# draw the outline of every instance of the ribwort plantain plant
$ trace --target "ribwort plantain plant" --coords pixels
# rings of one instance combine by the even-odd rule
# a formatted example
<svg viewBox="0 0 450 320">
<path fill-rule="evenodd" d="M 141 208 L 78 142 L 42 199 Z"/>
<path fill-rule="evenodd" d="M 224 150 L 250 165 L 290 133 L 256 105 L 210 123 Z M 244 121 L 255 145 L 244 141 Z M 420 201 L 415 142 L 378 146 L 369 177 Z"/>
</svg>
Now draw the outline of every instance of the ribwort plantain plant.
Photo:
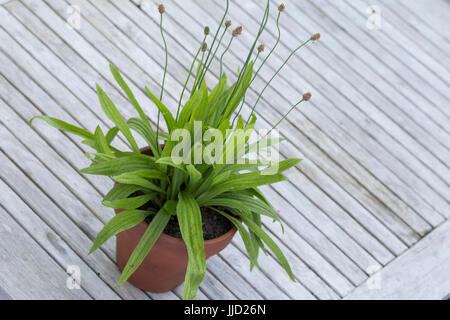
<svg viewBox="0 0 450 320">
<path fill-rule="evenodd" d="M 253 133 L 256 120 L 255 110 L 264 91 L 293 55 L 308 43 L 319 39 L 321 34 L 316 34 L 296 48 L 265 86 L 250 109 L 251 113 L 245 122 L 241 113 L 248 89 L 279 43 L 281 34 L 279 24 L 285 4 L 279 5 L 276 23 L 278 34 L 277 41 L 263 61 L 257 61 L 267 47 L 259 41 L 269 20 L 270 4 L 268 0 L 259 30 L 235 82 L 230 85 L 223 71 L 223 59 L 232 45 L 244 30 L 242 26 L 237 26 L 231 31 L 231 20 L 225 20 L 230 7 L 227 0 L 226 10 L 210 44 L 206 41 L 211 32 L 208 26 L 204 30 L 204 38 L 192 62 L 174 113 L 162 102 L 168 63 L 168 52 L 164 36 L 163 19 L 166 9 L 162 4 L 158 6 L 160 17 L 160 31 L 164 44 L 165 52 L 164 73 L 158 99 L 147 86 L 145 90 L 159 112 L 155 128 L 116 67 L 110 64 L 110 69 L 115 79 L 134 107 L 138 117 L 125 120 L 113 102 L 97 83 L 97 93 L 101 107 L 114 126 L 105 133 L 99 126 L 92 132 L 57 119 L 43 115 L 35 117 L 44 120 L 51 126 L 83 138 L 82 143 L 95 150 L 85 155 L 92 161 L 90 166 L 80 171 L 85 174 L 108 176 L 117 182 L 105 196 L 102 202 L 106 207 L 125 210 L 114 216 L 98 234 L 90 251 L 94 252 L 110 238 L 145 221 L 150 221 L 145 233 L 126 264 L 119 281 L 120 286 L 136 271 L 171 220 L 177 221 L 188 252 L 188 263 L 183 294 L 183 299 L 194 299 L 205 274 L 206 266 L 201 208 L 207 208 L 227 218 L 238 230 L 249 256 L 250 268 L 259 267 L 258 260 L 259 250 L 270 250 L 283 266 L 291 280 L 295 281 L 288 261 L 273 240 L 262 228 L 262 215 L 282 224 L 275 209 L 257 187 L 286 180 L 283 172 L 298 164 L 301 159 L 289 159 L 275 163 L 261 160 L 251 161 L 247 157 L 261 146 L 269 147 L 282 140 L 267 137 L 291 111 L 302 102 L 310 100 L 311 93 L 304 93 L 299 102 L 294 105 L 267 134 L 251 144 L 249 134 Z M 217 85 L 210 91 L 206 83 L 205 77 L 214 61 L 220 65 Z M 133 150 L 120 150 L 113 146 L 113 142 L 120 132 Z M 205 134 L 210 130 L 216 130 L 214 142 L 199 141 L 191 138 L 198 133 Z M 132 132 L 141 136 L 151 151 L 151 155 L 142 153 Z M 183 103 L 183 96 L 186 92 L 189 82 L 193 82 L 187 101 Z M 185 147 L 182 156 L 177 155 L 180 143 Z M 160 115 L 165 120 L 165 131 L 160 122 Z M 268 173 L 268 168 L 276 168 L 275 172 Z M 198 154 L 205 155 L 198 161 Z M 253 68 L 259 63 L 256 73 Z M 222 44 L 225 49 L 219 53 Z M 223 44 L 228 35 L 229 41 Z"/>
</svg>

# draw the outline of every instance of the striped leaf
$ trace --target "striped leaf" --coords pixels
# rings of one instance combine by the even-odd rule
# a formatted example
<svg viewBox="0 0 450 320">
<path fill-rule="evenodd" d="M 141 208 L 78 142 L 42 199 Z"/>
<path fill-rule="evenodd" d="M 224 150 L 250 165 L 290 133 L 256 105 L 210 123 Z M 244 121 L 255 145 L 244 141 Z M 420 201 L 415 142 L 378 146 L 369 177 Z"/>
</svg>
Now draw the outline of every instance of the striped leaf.
<svg viewBox="0 0 450 320">
<path fill-rule="evenodd" d="M 192 300 L 196 298 L 196 294 L 206 272 L 206 260 L 204 248 L 204 243 L 202 227 L 202 219 L 199 205 L 191 194 L 187 192 L 183 192 L 179 194 L 179 199 L 177 207 L 177 216 L 182 236 L 187 248 L 189 261 L 188 262 L 183 293 L 183 299 L 188 300 Z"/>
<path fill-rule="evenodd" d="M 169 131 L 169 135 L 176 127 L 176 122 L 172 114 L 168 108 L 155 96 L 154 96 L 147 86 L 145 89 L 150 98 L 155 104 L 162 114 L 166 122 Z"/>
<path fill-rule="evenodd" d="M 118 199 L 114 200 L 107 200 L 102 202 L 105 206 L 116 209 L 124 209 L 128 210 L 135 209 L 139 208 L 148 202 L 155 197 L 156 193 L 149 193 L 147 194 L 135 197 Z"/>
<path fill-rule="evenodd" d="M 288 262 L 281 250 L 271 238 L 271 237 L 264 232 L 257 224 L 255 224 L 249 216 L 243 215 L 242 218 L 244 222 L 252 232 L 256 234 L 267 246 L 273 253 L 279 261 L 288 274 L 291 280 L 295 282 L 295 278 Z"/>
<path fill-rule="evenodd" d="M 99 85 L 97 83 L 97 94 L 102 108 L 107 117 L 112 121 L 123 134 L 128 141 L 131 145 L 133 149 L 136 153 L 140 153 L 139 148 L 126 122 L 114 104 Z"/>
<path fill-rule="evenodd" d="M 165 205 L 154 217 L 146 230 L 139 243 L 131 255 L 123 271 L 119 281 L 119 286 L 123 285 L 128 279 L 136 270 L 141 264 L 145 258 L 149 253 L 156 242 L 167 225 L 171 217 L 171 213 L 167 211 Z"/>
<path fill-rule="evenodd" d="M 156 162 L 151 157 L 143 155 L 136 155 L 132 156 L 126 156 L 95 164 L 93 164 L 87 168 L 80 170 L 83 173 L 88 174 L 110 176 L 116 176 L 125 173 L 134 171 L 154 168 Z"/>
<path fill-rule="evenodd" d="M 89 254 L 93 253 L 96 250 L 108 240 L 119 233 L 135 226 L 141 222 L 150 214 L 153 213 L 149 211 L 137 210 L 128 210 L 119 213 L 112 218 L 103 228 L 98 234 L 91 249 L 90 250 Z"/>
<path fill-rule="evenodd" d="M 30 119 L 29 124 L 31 126 L 34 119 L 39 119 L 43 120 L 55 128 L 60 130 L 74 134 L 87 139 L 93 139 L 94 135 L 90 132 L 86 130 L 58 119 L 42 115 L 38 115 Z"/>
</svg>

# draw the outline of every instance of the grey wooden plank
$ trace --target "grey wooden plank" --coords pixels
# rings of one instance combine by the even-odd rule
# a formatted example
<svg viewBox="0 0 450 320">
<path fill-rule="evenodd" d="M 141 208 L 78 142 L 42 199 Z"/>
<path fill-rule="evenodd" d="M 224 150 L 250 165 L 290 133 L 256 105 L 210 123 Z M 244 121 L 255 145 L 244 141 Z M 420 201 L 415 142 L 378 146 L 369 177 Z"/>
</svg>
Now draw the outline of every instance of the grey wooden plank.
<svg viewBox="0 0 450 320">
<path fill-rule="evenodd" d="M 450 55 L 447 53 L 450 52 L 450 43 L 442 39 L 442 36 L 438 33 L 434 32 L 427 24 L 420 22 L 414 14 L 402 5 L 400 1 L 392 1 L 388 2 L 384 0 L 382 1 L 388 12 L 383 14 L 383 19 L 388 19 L 391 24 L 397 28 L 401 29 L 404 36 L 410 40 L 425 43 L 428 45 L 421 46 L 421 50 L 423 50 L 432 56 L 438 63 L 440 62 L 441 67 L 446 69 L 448 74 L 450 71 L 449 67 L 450 63 Z"/>
<path fill-rule="evenodd" d="M 364 284 L 357 288 L 356 290 L 346 297 L 346 299 L 418 299 L 444 299 L 450 291 L 450 252 L 448 248 L 450 244 L 450 221 L 447 221 L 432 232 L 404 254 L 380 271 L 378 276 L 381 281 L 379 290 L 370 290 L 371 287 Z"/>
<path fill-rule="evenodd" d="M 0 231 L 2 242 L 0 249 L 0 255 L 2 262 L 0 265 L 0 286 L 4 288 L 13 299 L 46 299 L 50 300 L 54 299 L 87 300 L 91 298 L 83 289 L 70 289 L 66 287 L 66 283 L 68 276 L 64 270 L 50 258 L 48 254 L 40 247 L 36 243 L 6 212 L 1 206 L 0 208 Z M 21 281 L 24 279 L 28 279 L 28 281 Z"/>
<path fill-rule="evenodd" d="M 328 4 L 328 7 L 334 6 L 339 13 L 331 18 L 335 21 L 343 26 L 345 24 L 351 26 L 348 30 L 362 44 L 366 46 L 386 63 L 391 65 L 395 71 L 401 71 L 401 75 L 407 82 L 410 85 L 423 93 L 429 101 L 433 103 L 441 109 L 445 113 L 449 115 L 449 111 L 444 109 L 445 104 L 450 94 L 441 90 L 438 91 L 434 86 L 441 87 L 441 82 L 431 85 L 430 81 L 430 74 L 408 55 L 404 55 L 400 57 L 396 57 L 391 51 L 399 48 L 399 46 L 390 47 L 384 46 L 387 44 L 393 44 L 385 37 L 383 42 L 379 44 L 375 41 L 370 41 L 371 35 L 366 28 L 358 28 L 358 22 L 361 16 L 355 14 L 356 12 L 347 6 L 344 10 L 345 2 L 334 4 Z M 414 70 L 408 68 L 408 64 L 414 67 L 420 69 L 423 74 L 416 74 Z M 315 5 L 321 5 L 324 10 L 329 9 L 324 6 L 324 2 L 320 0 L 315 2 Z M 351 20 L 340 17 L 342 14 L 352 18 Z M 346 24 L 349 20 L 356 23 Z M 383 32 L 378 35 L 383 37 Z M 403 63 L 409 63 L 404 66 Z M 367 21 L 364 18 L 364 23 Z"/>
<path fill-rule="evenodd" d="M 3 288 L 0 287 L 0 300 L 12 300 L 12 299 Z"/>
<path fill-rule="evenodd" d="M 384 21 L 382 35 L 372 33 L 375 40 L 380 43 L 384 43 L 388 46 L 393 43 L 396 44 L 395 48 L 389 48 L 388 50 L 403 60 L 405 55 L 412 57 L 413 64 L 409 64 L 406 58 L 404 62 L 438 91 L 447 91 L 450 81 L 449 72 L 442 63 L 446 61 L 441 58 L 434 59 L 431 54 L 427 52 L 427 49 L 432 47 L 429 39 L 424 41 L 430 44 L 420 46 L 417 44 L 424 40 L 419 37 L 413 41 L 406 36 L 410 30 L 406 27 L 399 29 L 391 25 L 388 19 L 391 17 L 396 20 L 399 20 L 394 13 L 395 8 L 381 6 L 386 9 L 383 15 Z M 347 2 L 347 4 L 359 12 L 362 17 L 367 18 L 366 11 L 369 5 L 367 0 L 357 0 L 359 1 Z M 443 96 L 448 96 L 443 92 Z M 446 54 L 441 56 L 448 57 Z"/>
<path fill-rule="evenodd" d="M 343 117 L 342 113 L 347 113 L 349 117 L 359 121 L 357 123 L 365 123 L 367 127 L 377 130 L 373 137 L 379 137 L 383 136 L 383 139 L 379 141 L 389 148 L 398 143 L 388 135 L 375 126 L 369 126 L 373 122 L 363 117 L 360 118 L 361 112 L 354 109 L 349 113 L 350 106 L 344 101 L 336 105 L 342 110 L 338 112 L 333 112 L 333 107 L 323 100 L 323 96 L 328 90 L 325 88 L 321 88 L 317 91 L 322 95 L 315 98 L 311 103 L 312 104 L 323 110 L 324 114 L 332 114 L 335 121 L 343 128 L 352 134 L 354 138 L 361 142 L 362 146 L 367 147 L 370 145 L 369 151 L 378 150 L 373 156 L 379 156 L 383 154 L 381 161 L 392 166 L 396 166 L 394 172 L 401 172 L 402 179 L 412 178 L 417 182 L 414 182 L 420 184 L 429 191 L 425 191 L 432 196 L 433 193 L 440 192 L 448 187 L 436 174 L 431 172 L 428 168 L 418 162 L 415 156 L 404 149 L 400 146 L 396 146 L 394 151 L 387 153 L 381 149 L 370 139 L 365 139 L 365 133 L 351 121 L 347 118 Z M 421 168 L 409 173 L 397 167 L 405 165 L 402 163 L 396 163 L 395 161 L 400 161 L 394 157 L 401 157 L 402 161 L 408 160 L 408 165 L 413 167 L 417 166 Z M 431 184 L 436 184 L 435 190 L 429 190 L 428 186 L 424 185 L 424 182 L 416 177 L 409 177 L 420 171 L 420 175 L 429 177 L 425 179 Z M 341 94 L 337 92 L 327 94 L 336 101 L 341 100 Z M 318 76 L 303 70 L 301 73 L 307 75 L 308 79 L 313 79 Z M 325 132 L 330 130 L 332 127 L 328 125 L 324 125 L 320 127 Z M 307 117 L 318 117 L 316 109 L 314 112 L 309 112 Z M 438 199 L 441 208 L 448 206 L 446 202 Z M 276 95 L 268 92 L 267 95 L 268 99 Z M 317 80 L 318 86 L 325 80 Z M 308 55 L 307 51 L 305 51 L 299 56 Z M 257 11 L 262 9 L 253 7 L 252 10 Z M 313 59 L 315 55 L 310 55 L 307 59 Z M 275 101 L 271 102 L 273 105 L 280 105 Z M 296 77 L 296 74 L 292 72 L 291 77 Z M 366 163 L 368 159 L 365 159 L 360 162 Z M 334 132 L 329 136 L 336 137 Z M 286 91 L 284 95 L 288 94 L 290 90 Z M 291 116 L 296 116 L 295 111 Z M 380 112 L 374 112 L 375 116 Z M 440 219 L 435 220 L 438 224 Z M 236 10 L 237 14 L 242 13 Z M 442 211 L 447 212 L 444 208 Z M 389 162 L 394 161 L 394 164 Z M 346 140 L 339 140 L 346 142 Z M 341 107 L 345 105 L 345 108 Z"/>
<path fill-rule="evenodd" d="M 49 227 L 25 204 L 19 196 L 2 181 L 0 181 L 1 199 L 2 206 L 7 210 L 11 216 L 43 249 L 65 270 L 70 266 L 76 266 L 80 268 L 81 281 L 80 285 L 93 299 L 104 299 L 115 300 L 120 298 L 79 256 Z M 10 277 L 14 276 L 16 281 L 21 281 L 21 279 L 13 274 Z M 63 297 L 62 294 L 58 299 Z"/>
<path fill-rule="evenodd" d="M 450 44 L 450 36 L 443 31 L 448 26 L 448 22 L 450 18 L 450 12 L 447 0 L 440 0 L 433 2 L 433 6 L 429 5 L 429 1 L 425 0 L 407 1 L 409 0 L 399 0 L 402 6 L 414 14 L 419 20 L 420 25 L 426 24 L 433 29 L 435 33 L 440 35 L 444 41 Z"/>
<path fill-rule="evenodd" d="M 88 264 L 95 270 L 102 271 L 104 281 L 108 283 L 111 287 L 116 288 L 116 292 L 123 298 L 136 299 L 148 299 L 148 295 L 126 283 L 119 290 L 117 286 L 117 282 L 119 278 L 119 272 L 117 267 L 112 260 L 112 256 L 109 257 L 101 250 L 91 255 L 87 256 L 89 250 L 93 240 L 92 237 L 88 238 L 86 234 L 89 233 L 90 226 L 86 224 L 90 219 L 85 210 L 80 212 L 75 210 L 70 211 L 70 218 L 44 194 L 42 190 L 37 186 L 27 177 L 2 153 L 0 156 L 3 164 L 0 169 L 3 178 L 14 191 L 29 195 L 28 198 L 24 199 L 28 206 L 65 241 Z M 83 230 L 71 220 L 78 216 L 83 215 L 82 224 L 78 223 Z M 52 184 L 47 183 L 43 185 L 48 189 Z M 50 175 L 41 175 L 42 180 Z M 34 161 L 27 163 L 34 166 Z"/>
<path fill-rule="evenodd" d="M 319 191 L 316 189 L 314 189 L 314 187 L 309 180 L 306 179 L 306 180 L 302 177 L 300 181 L 297 182 L 300 184 L 304 184 L 306 192 L 308 192 L 308 191 L 313 193 Z M 361 239 L 358 238 L 359 241 L 364 241 L 363 238 L 367 238 L 367 234 L 361 232 Z M 377 250 L 381 250 L 383 251 L 385 249 L 379 248 L 374 250 L 372 249 L 371 248 L 370 252 L 376 252 Z M 181 13 L 177 12 L 177 19 L 181 21 Z M 156 15 L 153 11 L 149 11 L 148 14 L 157 16 Z M 180 36 L 181 35 L 182 29 L 178 30 L 177 31 Z M 170 28 L 172 24 L 167 23 L 167 27 Z M 356 225 L 356 229 L 351 229 L 354 231 L 360 228 Z M 362 259 L 354 259 L 357 261 L 362 261 Z M 369 246 L 373 246 L 374 245 L 373 241 Z M 322 203 L 323 201 L 323 197 L 320 197 L 321 201 Z M 186 36 L 193 37 L 190 35 L 186 34 Z M 188 23 L 183 21 L 182 23 L 187 24 L 185 23 Z M 190 43 L 188 42 L 185 44 L 187 45 Z M 351 221 L 348 223 L 352 223 Z M 371 264 L 370 262 L 369 265 Z"/>
</svg>

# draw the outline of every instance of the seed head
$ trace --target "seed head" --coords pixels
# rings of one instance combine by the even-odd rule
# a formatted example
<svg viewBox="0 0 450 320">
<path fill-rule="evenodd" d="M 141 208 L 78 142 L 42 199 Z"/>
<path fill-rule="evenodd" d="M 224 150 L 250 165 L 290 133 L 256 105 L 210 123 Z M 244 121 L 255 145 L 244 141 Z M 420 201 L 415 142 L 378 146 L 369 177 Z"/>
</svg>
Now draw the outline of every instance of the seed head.
<svg viewBox="0 0 450 320">
<path fill-rule="evenodd" d="M 232 35 L 233 37 L 237 37 L 242 34 L 243 28 L 242 26 L 239 26 L 233 30 Z"/>
<path fill-rule="evenodd" d="M 204 34 L 205 36 L 209 35 L 210 31 L 210 29 L 207 25 L 204 29 Z"/>
<path fill-rule="evenodd" d="M 312 35 L 310 39 L 313 41 L 319 40 L 321 35 L 319 34 L 321 33 L 317 33 L 313 35 Z"/>
<path fill-rule="evenodd" d="M 309 101 L 311 99 L 312 95 L 312 94 L 308 92 L 308 93 L 303 94 L 303 101 Z"/>
<path fill-rule="evenodd" d="M 265 46 L 262 42 L 257 48 L 258 52 L 260 53 L 264 51 L 265 50 Z"/>
<path fill-rule="evenodd" d="M 202 45 L 201 51 L 203 52 L 207 51 L 208 47 L 207 43 L 205 42 L 203 42 Z"/>
<path fill-rule="evenodd" d="M 286 7 L 285 8 L 285 4 L 281 3 L 283 4 L 281 4 L 278 6 L 278 10 L 279 12 L 283 12 L 284 11 Z"/>
<path fill-rule="evenodd" d="M 164 14 L 165 12 L 165 6 L 163 4 L 159 4 L 158 6 L 158 10 L 160 14 Z"/>
<path fill-rule="evenodd" d="M 231 20 L 227 20 L 225 23 L 226 28 L 228 28 L 232 25 L 232 21 Z"/>
</svg>

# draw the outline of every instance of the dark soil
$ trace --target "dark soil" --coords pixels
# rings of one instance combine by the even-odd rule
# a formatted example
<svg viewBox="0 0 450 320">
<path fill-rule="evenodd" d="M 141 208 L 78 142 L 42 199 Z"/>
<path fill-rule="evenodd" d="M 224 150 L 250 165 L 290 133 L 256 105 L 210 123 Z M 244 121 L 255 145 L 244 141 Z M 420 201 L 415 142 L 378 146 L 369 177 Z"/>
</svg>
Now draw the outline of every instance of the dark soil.
<svg viewBox="0 0 450 320">
<path fill-rule="evenodd" d="M 211 209 L 205 208 L 201 208 L 203 234 L 204 240 L 210 240 L 218 237 L 226 233 L 232 229 L 233 225 L 228 219 Z M 178 238 L 182 238 L 180 228 L 176 216 L 173 216 L 164 230 L 165 234 Z M 148 216 L 145 221 L 148 223 L 150 223 L 154 216 Z"/>
</svg>

